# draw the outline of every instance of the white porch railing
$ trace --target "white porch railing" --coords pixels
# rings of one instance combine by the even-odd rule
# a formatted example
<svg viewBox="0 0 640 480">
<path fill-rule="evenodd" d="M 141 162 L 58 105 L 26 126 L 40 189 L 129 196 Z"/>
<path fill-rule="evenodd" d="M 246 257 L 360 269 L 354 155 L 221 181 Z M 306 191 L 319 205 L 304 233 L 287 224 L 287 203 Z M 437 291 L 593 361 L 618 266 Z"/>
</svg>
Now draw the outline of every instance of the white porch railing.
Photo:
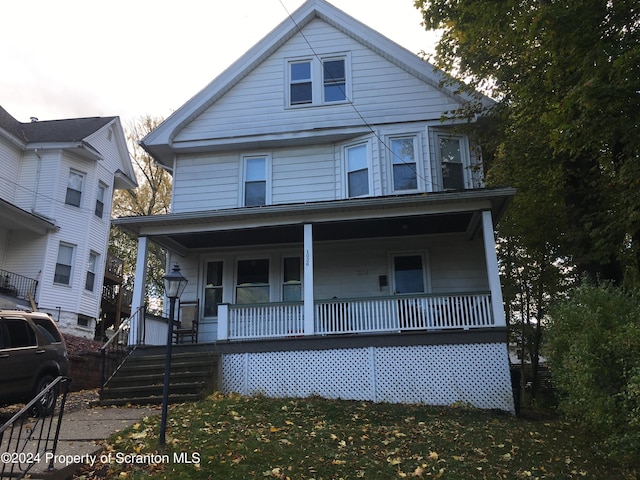
<svg viewBox="0 0 640 480">
<path fill-rule="evenodd" d="M 228 339 L 269 338 L 300 336 L 304 334 L 303 303 L 270 303 L 272 304 L 248 305 L 229 305 L 228 312 Z"/>
<path fill-rule="evenodd" d="M 430 295 L 382 297 L 355 299 L 335 299 L 315 302 L 314 333 L 320 335 L 404 331 L 481 328 L 494 326 L 490 293 L 471 293 L 442 296 Z M 274 303 L 257 305 L 221 305 L 219 312 L 219 331 L 218 338 L 231 340 L 304 336 L 303 304 Z"/>
</svg>

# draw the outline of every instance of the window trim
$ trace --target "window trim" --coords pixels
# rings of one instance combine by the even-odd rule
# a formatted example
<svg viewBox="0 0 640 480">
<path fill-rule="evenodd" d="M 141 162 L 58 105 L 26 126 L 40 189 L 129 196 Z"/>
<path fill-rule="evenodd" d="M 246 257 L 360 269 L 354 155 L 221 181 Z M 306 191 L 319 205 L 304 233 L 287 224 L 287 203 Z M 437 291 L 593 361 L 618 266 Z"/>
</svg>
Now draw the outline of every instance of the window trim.
<svg viewBox="0 0 640 480">
<path fill-rule="evenodd" d="M 71 206 L 77 208 L 82 208 L 82 204 L 85 191 L 86 179 L 86 174 L 74 169 L 70 169 L 67 178 L 67 185 L 65 189 L 65 205 Z M 70 187 L 71 179 L 73 175 L 75 175 L 81 178 L 81 189 L 77 190 Z M 78 204 L 72 203 L 69 202 L 69 191 L 75 192 L 79 192 L 79 197 Z"/>
<path fill-rule="evenodd" d="M 96 281 L 97 273 L 99 270 L 100 254 L 92 250 L 89 253 L 86 273 L 84 289 L 88 292 L 95 293 L 96 289 Z M 92 282 L 92 289 L 87 288 L 88 281 L 91 273 L 93 275 Z M 93 271 L 90 269 L 92 268 L 91 261 L 92 256 L 95 259 L 93 263 Z"/>
<path fill-rule="evenodd" d="M 399 257 L 420 256 L 422 260 L 424 290 L 423 294 L 427 294 L 432 293 L 431 284 L 431 269 L 429 252 L 424 250 L 416 251 L 411 250 L 409 251 L 399 251 L 389 252 L 389 283 L 390 293 L 393 295 L 407 295 L 420 294 L 419 292 L 411 293 L 397 293 L 395 270 L 395 259 Z"/>
<path fill-rule="evenodd" d="M 347 199 L 352 198 L 364 198 L 373 196 L 373 165 L 371 141 L 372 140 L 368 139 L 363 141 L 355 142 L 343 145 L 341 151 L 342 151 L 343 175 L 343 198 Z M 367 193 L 363 195 L 351 196 L 349 190 L 349 174 L 352 172 L 349 170 L 348 159 L 348 151 L 353 148 L 359 147 L 364 145 L 366 147 L 367 163 L 368 191 Z"/>
<path fill-rule="evenodd" d="M 280 266 L 279 279 L 280 291 L 279 293 L 281 301 L 294 302 L 294 301 L 289 301 L 285 300 L 284 290 L 287 285 L 300 285 L 300 299 L 295 301 L 295 302 L 302 302 L 304 298 L 304 269 L 302 261 L 302 254 L 293 252 L 291 253 L 283 253 L 280 258 Z M 299 269 L 300 281 L 292 281 L 289 283 L 285 283 L 285 259 L 289 259 L 292 258 L 297 258 L 299 261 Z"/>
<path fill-rule="evenodd" d="M 233 282 L 233 302 L 238 305 L 238 287 L 242 288 L 238 282 L 239 280 L 239 262 L 244 261 L 259 261 L 266 260 L 268 263 L 268 283 L 264 284 L 255 284 L 255 286 L 264 286 L 268 287 L 268 298 L 267 303 L 272 302 L 273 300 L 273 288 L 274 283 L 273 274 L 273 262 L 270 256 L 266 255 L 251 255 L 247 256 L 236 257 L 234 263 Z"/>
<path fill-rule="evenodd" d="M 261 206 L 263 205 L 246 205 L 246 184 L 247 162 L 250 160 L 264 158 L 265 160 L 265 201 L 264 205 L 270 205 L 272 201 L 271 198 L 271 166 L 272 162 L 270 154 L 248 154 L 242 156 L 240 178 L 240 185 L 239 192 L 240 190 L 239 206 L 244 207 Z"/>
<path fill-rule="evenodd" d="M 284 69 L 285 73 L 285 108 L 290 109 L 337 105 L 349 103 L 352 96 L 352 78 L 351 57 L 350 52 L 335 52 L 312 56 L 293 57 L 284 59 L 285 65 Z M 331 101 L 325 100 L 325 89 L 324 66 L 324 61 L 335 61 L 338 60 L 343 60 L 345 73 L 344 88 L 345 99 Z M 291 98 L 291 86 L 293 83 L 291 76 L 291 65 L 297 63 L 305 63 L 310 62 L 311 86 L 311 102 L 297 103 L 292 103 Z"/>
<path fill-rule="evenodd" d="M 72 286 L 73 282 L 74 268 L 75 259 L 77 246 L 66 242 L 60 242 L 58 247 L 55 266 L 54 273 L 53 284 L 63 286 Z M 65 283 L 57 281 L 56 280 L 58 265 L 62 265 L 69 268 L 69 279 L 68 283 Z M 65 264 L 59 262 L 60 257 L 60 253 L 61 247 L 67 247 L 71 249 L 71 261 L 69 265 Z"/>
<path fill-rule="evenodd" d="M 462 189 L 469 189 L 473 188 L 473 179 L 471 173 L 471 168 L 469 150 L 469 140 L 466 135 L 456 134 L 452 134 L 441 131 L 435 132 L 434 141 L 438 180 L 439 184 L 439 190 L 457 190 L 452 188 L 446 188 L 444 185 L 443 164 L 440 147 L 440 138 L 457 139 L 459 143 L 462 169 L 462 175 L 463 185 Z"/>
<path fill-rule="evenodd" d="M 104 212 L 106 204 L 105 199 L 107 195 L 108 186 L 99 180 L 96 192 L 96 202 L 94 211 L 94 215 L 100 219 L 104 218 Z M 102 192 L 102 198 L 100 198 L 100 192 Z"/>
<path fill-rule="evenodd" d="M 384 139 L 385 143 L 386 160 L 385 164 L 388 170 L 386 175 L 388 183 L 388 191 L 391 193 L 415 193 L 425 191 L 425 165 L 423 145 L 420 132 L 400 132 L 386 135 Z M 415 172 L 416 178 L 416 189 L 396 189 L 395 185 L 394 164 L 394 155 L 392 145 L 393 140 L 405 138 L 413 138 Z"/>
</svg>

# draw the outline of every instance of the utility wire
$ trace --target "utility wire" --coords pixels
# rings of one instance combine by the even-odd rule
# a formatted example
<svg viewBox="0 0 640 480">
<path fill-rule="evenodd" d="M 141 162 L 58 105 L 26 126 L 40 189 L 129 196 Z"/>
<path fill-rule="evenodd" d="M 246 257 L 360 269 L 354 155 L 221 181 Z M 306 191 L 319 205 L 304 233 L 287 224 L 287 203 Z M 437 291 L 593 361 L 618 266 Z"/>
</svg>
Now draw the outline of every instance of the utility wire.
<svg viewBox="0 0 640 480">
<path fill-rule="evenodd" d="M 395 154 L 390 146 L 381 138 L 373 127 L 366 119 L 356 106 L 352 100 L 339 82 L 323 66 L 323 74 L 330 74 L 330 80 L 340 89 L 348 103 L 365 126 L 378 141 L 383 145 L 384 149 L 390 153 L 393 159 L 398 159 L 403 164 L 409 167 L 416 177 L 424 181 L 426 185 L 429 182 L 434 189 L 440 187 L 434 179 L 434 174 L 430 180 L 419 173 L 416 168 L 417 164 L 417 158 L 415 150 L 414 153 L 414 158 L 416 161 L 412 164 L 408 163 L 401 157 Z M 314 57 L 322 64 L 322 59 L 313 46 L 289 11 L 284 4 L 282 0 L 278 0 L 284 10 L 289 18 L 294 24 L 296 28 L 310 49 Z M 392 160 L 391 167 L 392 169 L 394 164 Z"/>
</svg>

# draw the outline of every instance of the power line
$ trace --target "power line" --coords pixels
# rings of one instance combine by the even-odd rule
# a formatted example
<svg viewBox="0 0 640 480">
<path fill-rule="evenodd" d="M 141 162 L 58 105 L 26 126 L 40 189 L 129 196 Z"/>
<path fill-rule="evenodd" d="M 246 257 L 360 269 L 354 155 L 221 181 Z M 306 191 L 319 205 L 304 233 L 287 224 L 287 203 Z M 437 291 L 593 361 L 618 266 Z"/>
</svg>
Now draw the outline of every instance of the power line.
<svg viewBox="0 0 640 480">
<path fill-rule="evenodd" d="M 339 87 L 347 102 L 351 107 L 364 125 L 377 140 L 383 145 L 384 149 L 390 153 L 393 159 L 398 159 L 403 164 L 409 167 L 416 177 L 424 181 L 426 185 L 429 182 L 434 189 L 440 187 L 434 179 L 433 173 L 430 180 L 417 171 L 417 163 L 416 153 L 414 150 L 414 158 L 416 161 L 412 164 L 408 163 L 401 157 L 395 154 L 392 148 L 381 138 L 373 127 L 366 119 L 356 106 L 343 87 L 332 74 L 323 68 L 323 73 L 329 75 L 335 86 Z M 282 0 L 278 0 L 284 10 L 289 18 L 294 24 L 296 28 L 310 49 L 314 57 L 322 64 L 322 59 L 311 44 L 311 43 L 284 4 Z M 392 159 L 391 164 L 392 169 L 394 163 Z M 430 163 L 430 158 L 426 160 Z M 430 140 L 427 137 L 427 142 Z"/>
</svg>

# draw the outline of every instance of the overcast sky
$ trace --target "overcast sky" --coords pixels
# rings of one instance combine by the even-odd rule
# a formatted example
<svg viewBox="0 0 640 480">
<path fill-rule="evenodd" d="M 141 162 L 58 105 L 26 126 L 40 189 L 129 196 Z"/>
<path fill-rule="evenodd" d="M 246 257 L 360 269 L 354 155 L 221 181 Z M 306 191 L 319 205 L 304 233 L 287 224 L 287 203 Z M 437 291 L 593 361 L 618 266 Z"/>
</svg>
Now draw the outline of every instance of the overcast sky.
<svg viewBox="0 0 640 480">
<path fill-rule="evenodd" d="M 3 2 L 0 19 L 0 104 L 19 121 L 28 122 L 32 116 L 44 120 L 92 116 L 120 116 L 125 127 L 132 121 L 147 114 L 165 118 L 187 101 L 302 4 L 303 0 L 114 0 L 105 3 L 91 0 L 20 0 Z M 436 37 L 421 26 L 421 17 L 412 0 L 329 0 L 332 4 L 413 52 L 433 52 Z"/>
</svg>

